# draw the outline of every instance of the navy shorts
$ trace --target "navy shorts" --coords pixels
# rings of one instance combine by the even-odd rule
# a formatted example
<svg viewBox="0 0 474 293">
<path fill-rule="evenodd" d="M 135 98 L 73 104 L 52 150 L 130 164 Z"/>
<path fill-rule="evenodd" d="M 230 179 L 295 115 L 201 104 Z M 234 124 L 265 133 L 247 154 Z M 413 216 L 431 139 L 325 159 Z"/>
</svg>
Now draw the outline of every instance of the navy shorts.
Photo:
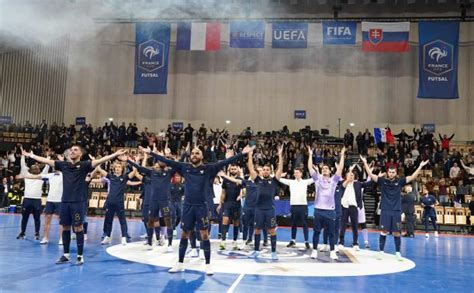
<svg viewBox="0 0 474 293">
<path fill-rule="evenodd" d="M 222 218 L 222 210 L 218 211 L 217 210 L 217 206 L 218 208 L 219 204 L 213 204 L 211 214 L 211 219 L 215 222 L 216 222 L 220 223 Z"/>
<path fill-rule="evenodd" d="M 169 203 L 167 202 L 158 202 L 154 201 L 150 203 L 149 208 L 149 212 L 148 216 L 153 218 L 157 219 L 160 217 L 170 217 L 171 214 L 170 213 Z"/>
<path fill-rule="evenodd" d="M 400 232 L 401 230 L 401 212 L 399 211 L 393 211 L 383 210 L 381 211 L 380 222 L 380 229 L 386 232 Z"/>
<path fill-rule="evenodd" d="M 61 203 L 59 202 L 48 202 L 50 201 L 46 202 L 46 207 L 45 205 L 44 213 L 50 215 L 48 214 L 52 214 L 59 215 L 60 213 L 60 209 Z"/>
<path fill-rule="evenodd" d="M 253 226 L 255 222 L 255 208 L 244 208 L 243 210 L 242 217 L 242 221 L 244 226 Z"/>
<path fill-rule="evenodd" d="M 40 214 L 41 212 L 41 199 L 38 199 L 24 198 L 22 205 L 22 212 L 31 213 L 36 213 Z"/>
<path fill-rule="evenodd" d="M 222 217 L 227 217 L 233 221 L 239 220 L 241 215 L 241 207 L 240 205 L 232 204 L 227 204 L 227 206 L 224 202 L 224 207 L 222 215 L 224 216 Z"/>
<path fill-rule="evenodd" d="M 266 210 L 262 210 L 257 208 L 256 210 L 255 208 L 255 228 L 258 229 L 262 229 L 267 228 L 265 229 L 275 228 L 277 225 L 276 221 L 275 210 L 274 208 Z"/>
<path fill-rule="evenodd" d="M 182 203 L 179 201 L 170 201 L 169 205 L 170 209 L 170 214 L 173 219 L 180 218 L 181 218 L 182 210 Z"/>
<path fill-rule="evenodd" d="M 82 202 L 62 202 L 60 209 L 60 224 L 64 226 L 79 226 L 83 224 L 86 211 L 86 205 Z"/>
<path fill-rule="evenodd" d="M 190 205 L 185 203 L 183 205 L 182 220 L 182 229 L 186 231 L 192 231 L 196 228 L 199 230 L 206 230 L 209 225 L 209 212 L 207 204 L 199 205 Z"/>
</svg>

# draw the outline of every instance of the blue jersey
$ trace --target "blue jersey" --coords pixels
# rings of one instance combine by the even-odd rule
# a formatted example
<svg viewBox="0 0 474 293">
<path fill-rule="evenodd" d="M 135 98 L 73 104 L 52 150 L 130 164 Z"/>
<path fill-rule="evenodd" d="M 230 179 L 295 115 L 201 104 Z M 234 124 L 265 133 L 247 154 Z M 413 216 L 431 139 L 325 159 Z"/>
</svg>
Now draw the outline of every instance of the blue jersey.
<svg viewBox="0 0 474 293">
<path fill-rule="evenodd" d="M 92 165 L 90 160 L 86 161 L 80 161 L 76 163 L 73 163 L 65 161 L 55 161 L 54 165 L 55 169 L 63 173 L 63 189 L 62 202 L 79 202 L 86 201 L 88 196 L 88 187 L 89 183 L 85 180 L 87 176 L 93 169 Z"/>
<path fill-rule="evenodd" d="M 273 201 L 274 197 L 278 194 L 278 180 L 272 177 L 264 178 L 257 176 L 255 180 L 255 184 L 257 185 L 258 189 L 257 199 L 256 204 L 257 209 L 270 209 L 274 208 Z"/>
<path fill-rule="evenodd" d="M 256 206 L 258 194 L 258 185 L 254 182 L 250 180 L 243 180 L 242 183 L 243 187 L 247 188 L 246 189 L 246 195 L 244 204 L 244 208 L 247 209 L 254 209 Z"/>
<path fill-rule="evenodd" d="M 175 174 L 175 170 L 171 168 L 156 170 L 144 167 L 139 165 L 132 161 L 128 161 L 131 165 L 138 169 L 138 171 L 142 173 L 149 178 L 150 182 L 149 190 L 151 188 L 151 196 L 150 201 L 156 201 L 165 202 L 169 200 L 170 196 L 170 192 L 171 178 Z"/>
<path fill-rule="evenodd" d="M 421 203 L 424 205 L 424 209 L 427 210 L 432 209 L 434 206 L 436 202 L 436 198 L 433 195 L 429 194 L 428 196 L 423 196 L 421 199 Z"/>
<path fill-rule="evenodd" d="M 184 185 L 181 183 L 177 183 L 179 184 L 171 184 L 170 187 L 170 200 L 174 202 L 181 202 L 182 198 L 182 197 L 184 194 Z"/>
<path fill-rule="evenodd" d="M 379 177 L 377 182 L 380 187 L 381 191 L 381 201 L 380 206 L 381 210 L 397 211 L 401 211 L 401 191 L 405 184 L 406 186 L 406 178 L 404 177 L 398 179 L 390 180 L 383 177 Z"/>
<path fill-rule="evenodd" d="M 110 203 L 123 204 L 124 200 L 124 196 L 127 183 L 129 179 L 128 177 L 128 173 L 125 174 L 121 176 L 118 176 L 112 173 L 108 173 L 106 177 L 103 180 L 107 182 L 108 188 L 108 195 L 106 201 Z"/>
<path fill-rule="evenodd" d="M 237 200 L 237 199 L 240 195 L 242 187 L 242 185 L 238 184 L 237 184 L 226 179 L 224 179 L 222 185 L 223 190 L 225 190 L 225 197 L 224 204 L 232 205 L 233 204 L 239 204 Z M 238 179 L 243 180 L 240 178 L 235 178 Z"/>
<path fill-rule="evenodd" d="M 153 190 L 151 186 L 151 181 L 149 177 L 150 176 L 144 175 L 142 181 L 142 189 L 143 187 L 142 196 L 142 201 L 144 205 L 149 205 L 150 202 L 152 198 L 153 192 Z"/>
<path fill-rule="evenodd" d="M 195 167 L 189 163 L 180 162 L 171 160 L 151 152 L 152 156 L 156 159 L 163 162 L 172 167 L 184 177 L 185 193 L 184 203 L 191 205 L 203 205 L 209 200 L 211 193 L 213 179 L 223 167 L 236 161 L 244 156 L 241 154 L 236 155 L 228 159 L 212 164 L 205 164 Z"/>
</svg>

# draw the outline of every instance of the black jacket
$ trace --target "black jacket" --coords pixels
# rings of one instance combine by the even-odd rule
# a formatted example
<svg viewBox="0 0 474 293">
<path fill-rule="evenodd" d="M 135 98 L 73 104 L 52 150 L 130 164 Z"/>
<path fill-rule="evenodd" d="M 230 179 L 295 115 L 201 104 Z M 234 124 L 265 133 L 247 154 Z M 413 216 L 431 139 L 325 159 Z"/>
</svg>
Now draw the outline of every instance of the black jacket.
<svg viewBox="0 0 474 293">
<path fill-rule="evenodd" d="M 362 182 L 358 181 L 354 181 L 353 184 L 354 189 L 356 197 L 356 200 L 358 208 L 362 208 L 363 206 L 363 200 L 362 189 L 371 186 L 373 182 L 371 181 Z M 344 196 L 345 188 L 343 184 L 341 186 L 342 193 L 342 197 Z"/>
<path fill-rule="evenodd" d="M 411 214 L 415 212 L 414 206 L 415 204 L 415 196 L 414 192 L 409 192 L 411 193 L 406 194 L 405 193 L 401 200 L 402 206 L 402 212 L 406 214 Z"/>
</svg>

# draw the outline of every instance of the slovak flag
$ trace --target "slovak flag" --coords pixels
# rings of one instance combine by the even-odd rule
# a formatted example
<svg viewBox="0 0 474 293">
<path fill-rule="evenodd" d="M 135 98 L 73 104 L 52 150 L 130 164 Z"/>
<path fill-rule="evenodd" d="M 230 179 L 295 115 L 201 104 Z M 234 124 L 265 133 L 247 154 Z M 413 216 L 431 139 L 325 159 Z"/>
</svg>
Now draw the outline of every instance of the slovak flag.
<svg viewBox="0 0 474 293">
<path fill-rule="evenodd" d="M 389 23 L 375 22 L 362 22 L 362 50 L 368 52 L 407 52 L 409 49 L 409 40 L 410 22 L 393 22 Z"/>
<path fill-rule="evenodd" d="M 386 129 L 384 128 L 374 128 L 374 136 L 375 144 L 378 144 L 382 142 L 387 142 L 386 131 Z"/>
<path fill-rule="evenodd" d="M 220 49 L 221 24 L 217 22 L 211 23 L 201 23 L 179 22 L 177 29 L 177 35 L 176 50 L 186 50 L 209 51 L 216 51 Z"/>
</svg>

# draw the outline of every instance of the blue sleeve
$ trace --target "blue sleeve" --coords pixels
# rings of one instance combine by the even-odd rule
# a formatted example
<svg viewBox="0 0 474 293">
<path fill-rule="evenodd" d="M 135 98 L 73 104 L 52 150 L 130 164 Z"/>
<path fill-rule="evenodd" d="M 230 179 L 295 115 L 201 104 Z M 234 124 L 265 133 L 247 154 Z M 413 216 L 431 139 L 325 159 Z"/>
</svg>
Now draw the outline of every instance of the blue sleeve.
<svg viewBox="0 0 474 293">
<path fill-rule="evenodd" d="M 94 168 L 92 166 L 92 161 L 90 160 L 86 160 L 88 161 L 83 161 L 83 163 L 81 164 L 85 169 L 86 173 L 88 173 L 94 170 Z"/>
<path fill-rule="evenodd" d="M 211 170 L 211 172 L 217 174 L 219 170 L 220 170 L 225 166 L 237 161 L 238 160 L 243 157 L 243 154 L 241 153 L 236 155 L 235 155 L 225 160 L 220 161 L 216 163 L 208 165 Z"/>
<path fill-rule="evenodd" d="M 141 173 L 148 175 L 152 174 L 151 173 L 151 170 L 136 163 L 130 160 L 127 160 L 128 163 L 134 167 L 138 169 L 137 170 Z"/>
<path fill-rule="evenodd" d="M 403 177 L 399 179 L 399 183 L 402 187 L 403 186 L 407 184 L 406 177 Z"/>
<path fill-rule="evenodd" d="M 61 171 L 65 165 L 65 162 L 63 161 L 56 160 L 54 164 L 54 168 L 57 170 Z"/>
<path fill-rule="evenodd" d="M 162 162 L 168 165 L 173 168 L 175 168 L 177 172 L 181 172 L 182 171 L 182 167 L 186 164 L 184 163 L 172 160 L 169 159 L 160 155 L 151 152 L 150 155 L 157 160 Z"/>
</svg>

